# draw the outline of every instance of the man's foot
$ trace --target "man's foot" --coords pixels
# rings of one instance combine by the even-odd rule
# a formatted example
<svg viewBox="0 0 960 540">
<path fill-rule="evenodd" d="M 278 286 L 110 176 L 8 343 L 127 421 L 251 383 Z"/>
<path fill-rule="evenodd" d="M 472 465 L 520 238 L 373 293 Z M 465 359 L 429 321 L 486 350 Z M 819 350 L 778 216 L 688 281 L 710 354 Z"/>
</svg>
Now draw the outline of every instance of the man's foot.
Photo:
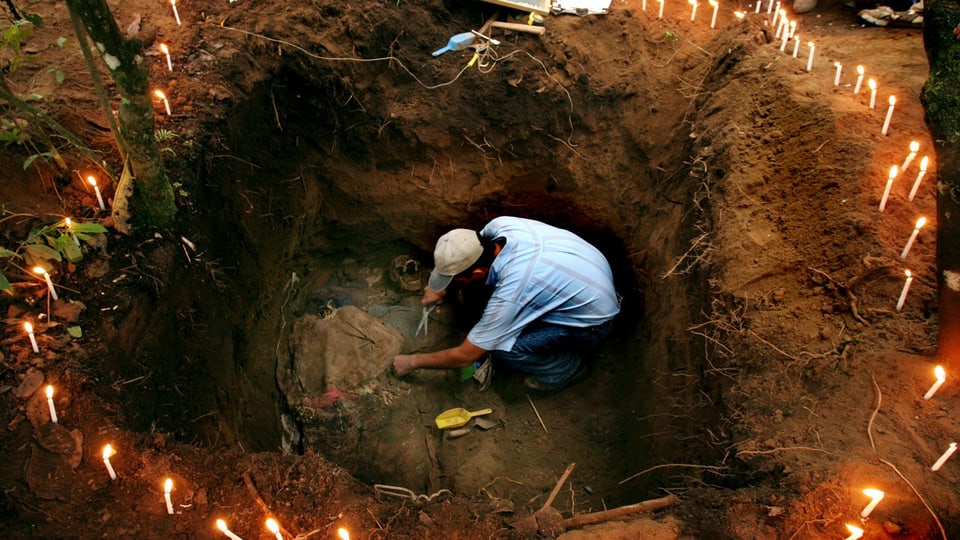
<svg viewBox="0 0 960 540">
<path fill-rule="evenodd" d="M 483 392 L 488 389 L 492 381 L 494 373 L 490 355 L 486 355 L 480 365 L 475 367 L 472 377 L 479 383 L 479 391 Z"/>
<path fill-rule="evenodd" d="M 547 383 L 540 381 L 532 376 L 524 377 L 524 385 L 532 391 L 542 395 L 551 395 L 557 393 L 566 388 L 583 380 L 587 377 L 589 370 L 585 363 L 581 363 L 577 370 L 567 380 L 557 383 Z"/>
</svg>

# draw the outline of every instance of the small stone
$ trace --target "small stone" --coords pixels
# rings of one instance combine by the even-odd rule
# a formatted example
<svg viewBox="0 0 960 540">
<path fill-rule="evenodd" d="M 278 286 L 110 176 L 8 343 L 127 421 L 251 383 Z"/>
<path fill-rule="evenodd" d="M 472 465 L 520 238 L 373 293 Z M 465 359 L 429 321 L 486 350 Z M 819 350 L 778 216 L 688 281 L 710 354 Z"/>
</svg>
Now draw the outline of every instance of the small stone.
<svg viewBox="0 0 960 540">
<path fill-rule="evenodd" d="M 30 368 L 26 373 L 21 383 L 14 391 L 14 395 L 18 398 L 28 398 L 34 394 L 40 387 L 43 383 L 44 379 L 43 373 L 34 368 Z"/>
<path fill-rule="evenodd" d="M 888 520 L 883 523 L 883 529 L 887 534 L 892 535 L 898 535 L 901 533 L 902 527 L 898 524 Z"/>
</svg>

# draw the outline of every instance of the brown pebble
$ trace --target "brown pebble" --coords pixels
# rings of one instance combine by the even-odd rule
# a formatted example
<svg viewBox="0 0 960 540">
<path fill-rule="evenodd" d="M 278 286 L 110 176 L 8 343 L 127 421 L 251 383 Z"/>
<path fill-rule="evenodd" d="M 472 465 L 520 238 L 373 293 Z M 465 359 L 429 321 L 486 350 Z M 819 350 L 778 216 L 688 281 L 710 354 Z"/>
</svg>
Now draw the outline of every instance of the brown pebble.
<svg viewBox="0 0 960 540">
<path fill-rule="evenodd" d="M 893 535 L 899 535 L 902 529 L 900 525 L 889 520 L 884 522 L 883 526 L 883 530 L 888 534 Z"/>
</svg>

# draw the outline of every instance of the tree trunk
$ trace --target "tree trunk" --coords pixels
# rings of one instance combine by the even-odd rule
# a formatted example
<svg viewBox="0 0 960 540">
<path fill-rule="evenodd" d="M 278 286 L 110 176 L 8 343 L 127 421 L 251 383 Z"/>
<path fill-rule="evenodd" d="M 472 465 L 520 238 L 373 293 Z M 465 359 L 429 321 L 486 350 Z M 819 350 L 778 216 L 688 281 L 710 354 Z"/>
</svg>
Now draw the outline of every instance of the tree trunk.
<svg viewBox="0 0 960 540">
<path fill-rule="evenodd" d="M 161 227 L 171 224 L 176 211 L 173 189 L 168 180 L 162 162 L 159 147 L 154 138 L 154 109 L 149 90 L 148 71 L 142 53 L 142 45 L 139 40 L 124 38 L 105 0 L 66 0 L 67 7 L 78 17 L 117 85 L 121 99 L 118 116 L 120 130 L 135 179 L 132 207 L 138 225 Z"/>
<path fill-rule="evenodd" d="M 960 22 L 960 0 L 926 0 L 924 18 L 924 45 L 930 66 L 930 74 L 920 95 L 926 114 L 926 122 L 933 138 L 936 154 L 938 227 L 937 232 L 937 257 L 939 314 L 938 361 L 946 365 L 948 372 L 960 373 L 960 38 L 954 32 Z"/>
</svg>

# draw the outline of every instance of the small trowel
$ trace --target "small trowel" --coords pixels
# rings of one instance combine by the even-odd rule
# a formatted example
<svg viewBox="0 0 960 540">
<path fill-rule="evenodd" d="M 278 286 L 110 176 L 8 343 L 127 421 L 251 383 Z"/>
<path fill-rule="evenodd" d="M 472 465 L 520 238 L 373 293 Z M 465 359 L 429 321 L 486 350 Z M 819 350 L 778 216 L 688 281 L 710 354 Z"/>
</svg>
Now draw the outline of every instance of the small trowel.
<svg viewBox="0 0 960 540">
<path fill-rule="evenodd" d="M 446 45 L 432 53 L 433 56 L 438 56 L 447 52 L 461 50 L 465 49 L 472 45 L 477 36 L 471 32 L 466 32 L 464 33 L 457 34 L 451 37 Z"/>
</svg>

